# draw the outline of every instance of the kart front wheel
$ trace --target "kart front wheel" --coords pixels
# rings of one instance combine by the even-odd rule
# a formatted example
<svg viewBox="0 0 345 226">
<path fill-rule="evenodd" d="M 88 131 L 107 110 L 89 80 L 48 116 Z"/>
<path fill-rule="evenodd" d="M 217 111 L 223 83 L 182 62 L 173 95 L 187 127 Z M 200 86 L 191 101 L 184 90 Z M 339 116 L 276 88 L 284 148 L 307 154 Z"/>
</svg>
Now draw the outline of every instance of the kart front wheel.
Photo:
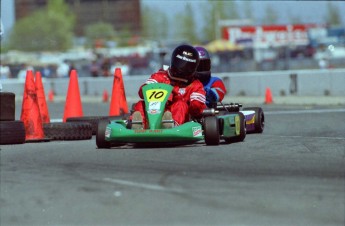
<svg viewBox="0 0 345 226">
<path fill-rule="evenodd" d="M 205 141 L 206 145 L 219 145 L 220 140 L 219 127 L 219 122 L 217 117 L 214 116 L 204 117 L 204 133 Z"/>
<path fill-rule="evenodd" d="M 111 148 L 111 144 L 110 142 L 105 140 L 105 134 L 107 125 L 111 122 L 108 120 L 100 120 L 98 123 L 98 125 L 96 135 L 96 144 L 98 148 Z"/>
<path fill-rule="evenodd" d="M 263 108 L 257 107 L 251 107 L 249 108 L 245 108 L 242 110 L 253 111 L 255 112 L 255 116 L 254 127 L 255 127 L 254 131 L 251 132 L 256 133 L 262 133 L 264 129 L 265 122 L 265 118 L 264 113 L 262 109 Z"/>
</svg>

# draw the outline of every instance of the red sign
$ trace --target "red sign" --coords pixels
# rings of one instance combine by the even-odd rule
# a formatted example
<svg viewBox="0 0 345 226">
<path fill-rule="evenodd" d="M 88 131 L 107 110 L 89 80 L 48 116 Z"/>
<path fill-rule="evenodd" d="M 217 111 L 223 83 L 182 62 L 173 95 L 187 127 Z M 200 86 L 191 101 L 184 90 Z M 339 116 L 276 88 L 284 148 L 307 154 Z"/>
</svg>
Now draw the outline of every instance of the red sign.
<svg viewBox="0 0 345 226">
<path fill-rule="evenodd" d="M 257 47 L 267 47 L 282 46 L 290 44 L 295 45 L 306 45 L 309 43 L 308 34 L 308 29 L 316 27 L 316 25 L 310 24 L 297 24 L 293 25 L 274 25 L 252 26 L 231 26 L 223 28 L 223 38 L 228 40 L 234 44 L 241 44 L 246 46 Z"/>
</svg>

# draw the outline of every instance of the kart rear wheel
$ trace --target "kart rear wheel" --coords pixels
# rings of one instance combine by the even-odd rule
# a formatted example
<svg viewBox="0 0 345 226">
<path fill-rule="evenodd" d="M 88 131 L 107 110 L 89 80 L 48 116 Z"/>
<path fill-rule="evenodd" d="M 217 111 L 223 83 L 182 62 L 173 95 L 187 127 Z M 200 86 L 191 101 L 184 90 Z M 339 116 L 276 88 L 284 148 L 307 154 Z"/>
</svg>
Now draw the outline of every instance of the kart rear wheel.
<svg viewBox="0 0 345 226">
<path fill-rule="evenodd" d="M 204 117 L 204 133 L 205 141 L 206 145 L 219 145 L 220 140 L 219 127 L 219 122 L 217 117 L 214 116 Z"/>
<path fill-rule="evenodd" d="M 255 116 L 254 127 L 255 127 L 254 131 L 251 132 L 254 133 L 262 133 L 264 129 L 265 119 L 264 113 L 262 109 L 263 108 L 257 107 L 252 107 L 248 108 L 244 108 L 243 110 L 250 110 L 255 112 Z"/>
<path fill-rule="evenodd" d="M 103 120 L 99 120 L 96 135 L 96 144 L 99 149 L 104 148 L 111 148 L 111 144 L 110 142 L 105 140 L 105 133 L 107 125 L 111 122 L 110 121 L 105 119 L 101 119 Z"/>
<path fill-rule="evenodd" d="M 245 141 L 244 140 L 246 136 L 246 123 L 244 114 L 240 112 L 239 112 L 235 114 L 238 114 L 240 122 L 240 134 L 238 136 L 234 137 L 227 138 L 223 139 L 228 143 L 232 143 L 239 142 Z"/>
</svg>

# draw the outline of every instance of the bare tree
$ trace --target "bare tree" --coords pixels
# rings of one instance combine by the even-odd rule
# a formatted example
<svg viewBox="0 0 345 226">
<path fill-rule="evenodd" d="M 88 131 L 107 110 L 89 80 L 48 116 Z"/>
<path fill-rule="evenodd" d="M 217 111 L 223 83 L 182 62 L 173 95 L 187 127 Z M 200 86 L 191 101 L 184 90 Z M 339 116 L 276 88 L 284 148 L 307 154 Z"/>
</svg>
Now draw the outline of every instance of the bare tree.
<svg viewBox="0 0 345 226">
<path fill-rule="evenodd" d="M 243 2 L 244 14 L 244 18 L 247 19 L 254 20 L 254 18 L 252 6 L 250 1 L 245 1 Z"/>
<path fill-rule="evenodd" d="M 147 6 L 143 8 L 142 13 L 142 36 L 147 39 L 156 40 L 166 39 L 168 37 L 169 27 L 169 20 L 167 16 L 163 13 L 151 8 Z"/>
<path fill-rule="evenodd" d="M 341 19 L 339 9 L 330 2 L 328 2 L 327 5 L 327 13 L 326 20 L 328 24 L 333 26 L 337 26 L 341 25 Z"/>
<path fill-rule="evenodd" d="M 288 9 L 287 13 L 290 23 L 295 24 L 297 24 L 302 23 L 302 19 L 301 19 L 300 15 L 295 15 L 290 11 L 292 10 Z"/>
<path fill-rule="evenodd" d="M 187 41 L 195 44 L 199 42 L 198 35 L 197 37 L 196 23 L 194 17 L 193 11 L 191 6 L 188 2 L 183 13 L 177 15 L 177 24 L 179 25 L 177 28 L 176 34 L 178 39 L 186 40 Z"/>
<path fill-rule="evenodd" d="M 278 15 L 274 9 L 273 9 L 271 5 L 267 5 L 265 9 L 265 14 L 262 20 L 262 23 L 265 24 L 273 24 L 277 23 L 278 19 Z"/>
<path fill-rule="evenodd" d="M 28 51 L 59 51 L 68 49 L 72 46 L 75 17 L 63 0 L 49 0 L 47 6 L 44 8 L 33 12 L 32 14 L 17 21 L 11 34 L 9 44 L 10 48 L 19 50 Z"/>
<path fill-rule="evenodd" d="M 202 6 L 205 23 L 205 25 L 203 28 L 203 33 L 204 35 L 203 40 L 208 41 L 220 38 L 219 36 L 221 31 L 221 27 L 219 25 L 219 21 L 224 20 L 237 19 L 241 18 L 238 12 L 236 1 L 216 1 L 210 0 Z"/>
</svg>

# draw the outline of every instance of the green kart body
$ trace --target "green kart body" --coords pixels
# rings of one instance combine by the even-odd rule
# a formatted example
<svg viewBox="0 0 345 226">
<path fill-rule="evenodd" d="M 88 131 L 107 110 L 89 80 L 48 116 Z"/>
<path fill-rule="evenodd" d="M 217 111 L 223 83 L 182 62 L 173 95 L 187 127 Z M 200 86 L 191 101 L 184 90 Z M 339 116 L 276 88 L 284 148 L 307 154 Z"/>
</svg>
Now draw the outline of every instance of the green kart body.
<svg viewBox="0 0 345 226">
<path fill-rule="evenodd" d="M 108 148 L 121 145 L 128 143 L 193 143 L 205 140 L 206 144 L 211 145 L 218 145 L 221 138 L 228 141 L 241 135 L 241 123 L 239 115 L 236 113 L 218 116 L 211 115 L 209 112 L 200 121 L 192 120 L 178 126 L 170 128 L 164 128 L 163 123 L 170 123 L 173 121 L 162 121 L 164 111 L 165 107 L 173 88 L 171 85 L 160 83 L 153 83 L 142 87 L 145 104 L 145 111 L 147 123 L 146 129 L 132 129 L 133 124 L 142 123 L 133 121 L 129 118 L 120 120 L 103 120 L 99 122 L 96 138 L 96 143 L 99 148 Z"/>
<path fill-rule="evenodd" d="M 110 142 L 125 143 L 141 143 L 174 142 L 196 142 L 204 139 L 202 133 L 202 124 L 195 122 L 188 122 L 180 126 L 172 128 L 166 129 L 159 128 L 153 129 L 127 129 L 125 124 L 120 121 L 113 121 L 107 126 L 106 131 L 105 140 Z"/>
</svg>

